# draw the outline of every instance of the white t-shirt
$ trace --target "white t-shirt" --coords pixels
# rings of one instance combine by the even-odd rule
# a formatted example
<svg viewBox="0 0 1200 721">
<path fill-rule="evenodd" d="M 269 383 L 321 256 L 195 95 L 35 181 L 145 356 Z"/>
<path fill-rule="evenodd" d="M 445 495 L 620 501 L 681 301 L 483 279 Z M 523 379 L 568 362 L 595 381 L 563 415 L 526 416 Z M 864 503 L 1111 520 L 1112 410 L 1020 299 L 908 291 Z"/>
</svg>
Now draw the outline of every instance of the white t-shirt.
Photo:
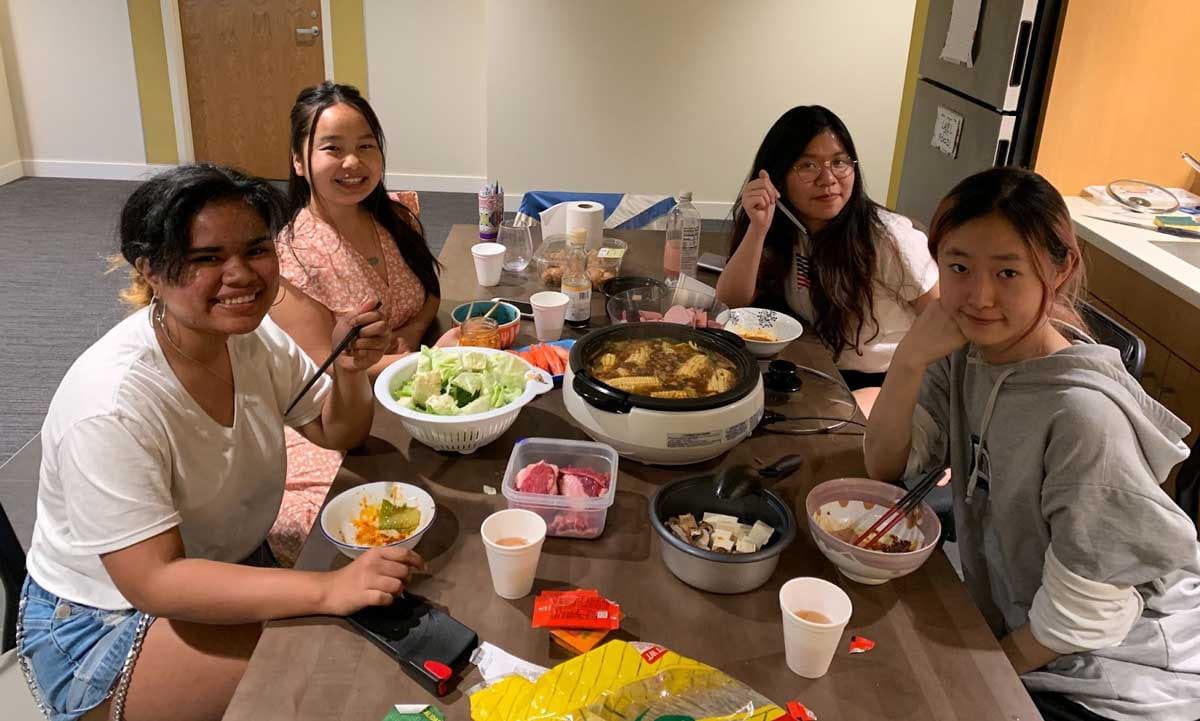
<svg viewBox="0 0 1200 721">
<path fill-rule="evenodd" d="M 839 369 L 873 373 L 885 372 L 900 341 L 915 321 L 916 314 L 911 305 L 912 301 L 931 290 L 938 282 L 937 267 L 928 250 L 928 240 L 926 234 L 914 228 L 909 218 L 881 209 L 879 216 L 887 232 L 885 237 L 894 244 L 895 252 L 883 246 L 877 249 L 874 299 L 874 324 L 869 317 L 863 327 L 862 339 L 874 338 L 859 347 L 860 355 L 850 348 L 844 349 L 837 363 Z M 815 315 L 810 292 L 810 261 L 807 247 L 797 247 L 785 290 L 788 304 L 792 311 L 809 323 L 813 322 Z"/>
<path fill-rule="evenodd" d="M 126 548 L 178 525 L 188 557 L 236 563 L 260 546 L 277 516 L 283 494 L 286 465 L 283 425 L 302 426 L 317 418 L 333 382 L 325 375 L 284 419 L 283 412 L 317 366 L 269 317 L 253 333 L 229 337 L 228 344 L 236 391 L 233 427 L 227 428 L 214 421 L 188 393 L 169 366 L 152 329 L 146 308 L 120 322 L 75 361 L 56 391 L 41 432 L 42 450 L 36 522 L 27 562 L 28 572 L 43 588 L 70 601 L 104 609 L 131 608 L 107 574 L 99 555 Z"/>
</svg>

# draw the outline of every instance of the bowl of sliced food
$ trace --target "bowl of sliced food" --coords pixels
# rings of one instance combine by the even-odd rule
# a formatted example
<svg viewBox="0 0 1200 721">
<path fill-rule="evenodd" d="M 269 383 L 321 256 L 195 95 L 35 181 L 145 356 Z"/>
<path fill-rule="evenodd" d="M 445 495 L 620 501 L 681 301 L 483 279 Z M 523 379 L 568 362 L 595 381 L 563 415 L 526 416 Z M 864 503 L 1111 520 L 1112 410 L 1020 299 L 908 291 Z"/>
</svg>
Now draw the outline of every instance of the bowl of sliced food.
<svg viewBox="0 0 1200 721">
<path fill-rule="evenodd" d="M 423 348 L 391 364 L 377 377 L 374 387 L 375 395 L 383 407 L 399 416 L 406 431 L 415 439 L 438 451 L 456 451 L 467 455 L 498 438 L 510 427 L 523 407 L 535 397 L 552 389 L 554 385 L 550 374 L 533 366 L 515 354 L 495 349 L 465 347 Z"/>
<path fill-rule="evenodd" d="M 436 506 L 431 496 L 424 489 L 402 482 L 372 482 L 351 488 L 337 495 L 325 505 L 320 514 L 320 527 L 326 538 L 346 556 L 354 559 L 371 548 L 383 546 L 414 547 L 432 523 L 436 514 Z"/>
<path fill-rule="evenodd" d="M 877 585 L 908 574 L 920 567 L 931 554 L 941 536 L 941 525 L 936 513 L 924 502 L 884 534 L 882 538 L 868 537 L 870 548 L 854 545 L 854 541 L 859 538 L 905 495 L 906 489 L 895 485 L 862 478 L 842 478 L 827 481 L 816 486 L 807 496 L 805 506 L 810 533 L 819 550 L 851 580 L 870 585 Z"/>
<path fill-rule="evenodd" d="M 747 349 L 756 357 L 768 357 L 778 353 L 791 342 L 799 338 L 803 332 L 803 326 L 798 320 L 786 314 L 773 310 L 750 307 L 743 307 L 721 312 L 715 319 L 724 329 L 737 335 L 745 341 Z"/>
</svg>

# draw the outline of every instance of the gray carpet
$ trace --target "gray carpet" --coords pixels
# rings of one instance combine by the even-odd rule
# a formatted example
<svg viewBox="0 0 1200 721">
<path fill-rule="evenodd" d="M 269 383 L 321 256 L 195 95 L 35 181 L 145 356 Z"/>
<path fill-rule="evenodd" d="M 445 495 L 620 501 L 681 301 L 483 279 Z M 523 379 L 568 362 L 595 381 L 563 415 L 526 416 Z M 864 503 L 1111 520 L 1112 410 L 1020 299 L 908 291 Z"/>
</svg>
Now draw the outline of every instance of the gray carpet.
<svg viewBox="0 0 1200 721">
<path fill-rule="evenodd" d="M 0 331 L 0 399 L 4 399 L 0 422 L 0 466 L 38 432 L 55 387 L 75 357 L 125 314 L 116 294 L 126 281 L 123 272 L 106 274 L 108 255 L 117 251 L 116 223 L 121 206 L 136 182 L 28 178 L 0 187 Z M 439 252 L 452 224 L 473 221 L 476 211 L 473 194 L 421 193 L 422 217 L 434 253 Z"/>
</svg>

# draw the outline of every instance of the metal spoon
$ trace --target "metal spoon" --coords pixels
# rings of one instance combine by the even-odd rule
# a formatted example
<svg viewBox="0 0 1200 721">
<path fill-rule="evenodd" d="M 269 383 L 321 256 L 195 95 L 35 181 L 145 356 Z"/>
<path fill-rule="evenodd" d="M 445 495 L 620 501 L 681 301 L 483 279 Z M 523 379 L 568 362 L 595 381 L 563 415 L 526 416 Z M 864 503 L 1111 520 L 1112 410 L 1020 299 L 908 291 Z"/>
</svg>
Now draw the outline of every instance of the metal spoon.
<svg viewBox="0 0 1200 721">
<path fill-rule="evenodd" d="M 722 499 L 733 500 L 759 492 L 766 486 L 773 485 L 788 476 L 803 464 L 803 456 L 793 454 L 785 456 L 769 466 L 759 469 L 746 465 L 735 465 L 718 471 L 713 480 L 713 491 L 715 496 Z"/>
</svg>

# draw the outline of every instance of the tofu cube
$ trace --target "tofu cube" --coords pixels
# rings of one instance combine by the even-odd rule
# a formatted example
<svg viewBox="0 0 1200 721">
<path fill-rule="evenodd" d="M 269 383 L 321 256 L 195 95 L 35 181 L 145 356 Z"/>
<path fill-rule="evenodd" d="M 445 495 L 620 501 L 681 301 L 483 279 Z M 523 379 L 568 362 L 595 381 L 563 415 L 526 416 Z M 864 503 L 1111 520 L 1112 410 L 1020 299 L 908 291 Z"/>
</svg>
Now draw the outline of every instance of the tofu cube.
<svg viewBox="0 0 1200 721">
<path fill-rule="evenodd" d="M 729 552 L 733 552 L 734 548 L 734 544 L 732 540 L 728 538 L 721 539 L 714 536 L 712 543 L 712 550 L 723 550 Z"/>
<path fill-rule="evenodd" d="M 732 534 L 739 524 L 737 518 L 729 515 L 705 512 L 702 520 L 717 529 L 727 530 Z"/>
<path fill-rule="evenodd" d="M 766 544 L 770 539 L 775 531 L 773 527 L 761 521 L 756 521 L 747 536 L 747 540 L 751 541 L 760 547 Z"/>
<path fill-rule="evenodd" d="M 735 548 L 737 553 L 752 553 L 758 550 L 758 545 L 743 537 L 737 540 Z"/>
<path fill-rule="evenodd" d="M 712 540 L 714 548 L 718 541 L 724 542 L 728 542 L 732 545 L 734 541 L 732 534 L 728 531 L 717 528 L 712 532 Z"/>
</svg>

